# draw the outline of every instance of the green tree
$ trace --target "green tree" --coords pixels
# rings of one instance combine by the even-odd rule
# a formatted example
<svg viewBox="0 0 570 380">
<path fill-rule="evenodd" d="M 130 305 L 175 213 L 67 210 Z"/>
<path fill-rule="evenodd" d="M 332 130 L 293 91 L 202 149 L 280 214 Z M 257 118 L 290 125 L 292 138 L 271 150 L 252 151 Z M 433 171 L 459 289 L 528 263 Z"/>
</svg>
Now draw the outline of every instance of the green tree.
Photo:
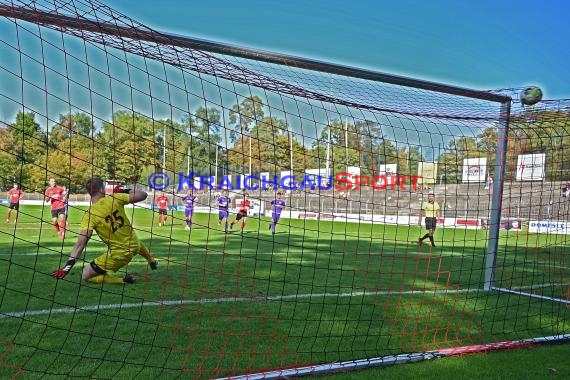
<svg viewBox="0 0 570 380">
<path fill-rule="evenodd" d="M 14 123 L 8 125 L 8 131 L 6 134 L 5 152 L 9 155 L 3 158 L 12 163 L 15 170 L 9 169 L 13 171 L 12 177 L 21 182 L 22 187 L 31 192 L 40 188 L 39 182 L 43 184 L 46 174 L 46 158 L 48 150 L 47 137 L 35 120 L 35 113 L 30 113 L 18 112 Z"/>
<path fill-rule="evenodd" d="M 403 175 L 417 175 L 418 171 L 418 163 L 424 160 L 419 148 L 414 146 L 403 146 L 397 149 L 397 168 L 398 174 Z"/>
<path fill-rule="evenodd" d="M 47 148 L 46 143 L 46 135 L 40 130 L 40 126 L 35 120 L 35 113 L 30 113 L 18 112 L 16 116 L 16 120 L 10 127 L 13 145 L 8 149 L 17 155 L 18 160 L 25 164 L 29 164 L 35 162 L 37 158 L 45 154 Z"/>
<path fill-rule="evenodd" d="M 10 152 L 9 147 L 13 145 L 13 138 L 8 127 L 0 127 L 0 188 L 4 187 L 5 188 L 11 187 L 14 181 L 18 182 L 22 182 L 21 174 L 22 166 L 18 161 L 14 151 Z"/>
<path fill-rule="evenodd" d="M 343 172 L 347 170 L 347 166 L 354 166 L 361 167 L 362 163 L 361 154 L 363 150 L 359 132 L 354 125 L 338 120 L 332 120 L 331 123 L 322 130 L 320 138 L 313 143 L 312 149 L 308 154 L 309 159 L 307 161 L 311 163 L 317 168 L 322 168 L 327 162 L 327 151 L 331 173 Z"/>
<path fill-rule="evenodd" d="M 232 141 L 237 141 L 242 135 L 249 135 L 251 130 L 255 125 L 257 121 L 263 119 L 265 113 L 263 109 L 264 103 L 258 96 L 251 96 L 246 98 L 240 103 L 233 106 L 229 113 L 230 124 L 233 124 L 234 126 L 230 133 L 230 137 Z"/>
<path fill-rule="evenodd" d="M 55 177 L 60 184 L 68 186 L 71 192 L 80 190 L 87 179 L 93 175 L 105 174 L 103 170 L 97 166 L 96 158 L 97 142 L 94 134 L 95 130 L 91 117 L 83 113 L 61 115 L 57 123 L 49 128 L 48 142 L 50 147 L 45 164 L 49 174 L 48 177 Z M 46 185 L 45 181 L 41 180 L 36 183 L 39 188 Z M 33 172 L 41 173 L 41 168 L 34 168 Z"/>
<path fill-rule="evenodd" d="M 376 175 L 379 171 L 379 164 L 387 162 L 380 159 L 379 154 L 381 146 L 384 141 L 384 135 L 381 127 L 377 122 L 365 120 L 366 121 L 356 121 L 354 127 L 356 132 L 353 136 L 358 139 L 358 148 L 360 155 L 361 161 L 360 165 L 363 169 L 362 173 L 368 175 Z"/>
<path fill-rule="evenodd" d="M 449 142 L 449 149 L 457 151 L 458 155 L 463 158 L 474 158 L 479 157 L 481 153 L 479 149 L 479 145 L 474 137 L 463 136 L 458 138 L 454 139 Z"/>
<path fill-rule="evenodd" d="M 237 174 L 246 174 L 249 170 L 249 144 L 251 140 L 252 171 L 254 175 L 258 175 L 262 172 L 268 172 L 274 175 L 279 175 L 281 171 L 289 171 L 293 165 L 294 175 L 299 176 L 303 174 L 306 168 L 305 164 L 308 160 L 308 153 L 306 148 L 294 137 L 294 133 L 290 133 L 282 134 L 280 133 L 273 136 L 271 144 L 252 138 L 254 137 L 245 136 L 237 141 L 233 148 L 228 151 L 228 159 L 231 171 Z"/>
<path fill-rule="evenodd" d="M 544 153 L 546 157 L 546 179 L 564 181 L 570 179 L 570 160 L 566 160 L 570 153 L 570 113 L 562 111 L 532 110 L 512 115 L 509 124 L 509 130 L 506 157 L 506 181 L 515 180 L 518 160 L 518 156 L 522 154 Z M 497 151 L 498 133 L 500 124 L 486 128 L 478 137 L 478 145 L 481 155 L 487 157 L 489 170 L 494 170 L 495 156 Z"/>
<path fill-rule="evenodd" d="M 464 136 L 458 137 L 450 141 L 447 146 L 444 153 L 439 156 L 438 161 L 438 176 L 444 176 L 446 183 L 458 183 L 462 181 L 463 159 L 470 158 L 486 157 L 489 152 L 484 149 L 492 149 L 493 142 L 489 140 L 492 136 L 491 130 L 485 132 L 486 139 Z"/>
<path fill-rule="evenodd" d="M 279 171 L 288 169 L 290 165 L 290 148 L 289 133 L 287 129 L 287 124 L 285 120 L 270 117 L 266 117 L 258 121 L 256 125 L 252 128 L 250 135 L 252 136 L 252 173 L 257 174 L 264 172 L 276 173 Z M 296 156 L 295 152 L 304 151 L 300 148 L 301 144 L 294 140 L 294 157 Z M 249 145 L 246 140 L 243 147 L 249 150 Z"/>
<path fill-rule="evenodd" d="M 513 178 L 516 171 L 517 160 L 518 155 L 544 153 L 546 157 L 546 178 L 550 180 L 570 180 L 570 163 L 567 158 L 570 153 L 570 126 L 569 128 L 570 114 L 563 111 L 533 110 L 511 117 L 507 155 L 507 179 Z"/>
<path fill-rule="evenodd" d="M 462 166 L 463 162 L 461 157 L 457 151 L 448 151 L 440 155 L 438 159 L 438 176 L 443 176 L 446 183 L 457 183 L 461 181 L 462 171 Z"/>
<path fill-rule="evenodd" d="M 49 143 L 51 148 L 60 146 L 65 141 L 74 138 L 78 145 L 87 148 L 91 147 L 93 144 L 95 129 L 91 116 L 84 113 L 77 113 L 73 115 L 69 114 L 60 114 L 58 123 L 52 126 L 49 133 Z"/>
<path fill-rule="evenodd" d="M 69 143 L 70 149 L 69 151 L 63 149 L 51 150 L 48 155 L 47 164 L 47 169 L 50 177 L 55 177 L 60 185 L 64 185 L 68 187 L 71 192 L 76 192 L 83 188 L 85 181 L 92 176 L 102 174 L 93 165 L 93 159 L 91 151 L 81 146 L 79 142 L 71 138 Z M 37 183 L 37 186 L 45 186 L 46 184 Z"/>
<path fill-rule="evenodd" d="M 160 167 L 165 171 L 174 175 L 179 171 L 185 171 L 188 154 L 188 148 L 190 140 L 190 135 L 186 132 L 187 128 L 185 124 L 182 124 L 169 119 L 157 121 L 153 122 L 162 137 L 166 131 L 166 145 L 161 147 L 161 152 L 164 153 L 163 149 L 166 148 L 166 154 L 161 156 Z"/>
<path fill-rule="evenodd" d="M 157 138 L 158 131 L 162 131 L 163 123 L 157 123 L 146 117 L 139 114 L 133 114 L 126 111 L 117 111 L 113 116 L 112 122 L 104 122 L 101 133 L 97 135 L 96 166 L 102 170 L 106 178 L 129 181 L 133 178 L 138 178 L 140 182 L 147 181 L 140 176 L 150 166 L 154 167 L 154 171 L 162 169 L 162 140 Z"/>
<path fill-rule="evenodd" d="M 378 151 L 378 160 L 380 164 L 398 164 L 398 150 L 392 141 L 388 140 L 384 140 L 379 144 Z"/>
<path fill-rule="evenodd" d="M 200 107 L 195 111 L 194 115 L 188 115 L 186 122 L 187 139 L 186 150 L 190 152 L 190 157 L 186 152 L 186 161 L 185 172 L 188 168 L 188 161 L 190 164 L 190 171 L 198 175 L 213 175 L 216 171 L 215 165 L 216 161 L 216 150 L 218 159 L 218 172 L 221 173 L 224 165 L 225 155 L 222 154 L 221 144 L 222 139 L 220 123 L 221 119 L 221 111 L 215 108 L 210 108 Z"/>
<path fill-rule="evenodd" d="M 255 126 L 251 130 L 250 135 L 255 139 L 273 144 L 273 136 L 285 135 L 288 131 L 288 127 L 285 120 L 272 117 L 264 117 L 257 122 Z"/>
<path fill-rule="evenodd" d="M 496 157 L 497 146 L 498 136 L 498 131 L 497 127 L 486 127 L 477 137 L 477 141 L 478 149 L 481 154 L 481 157 L 487 157 L 487 173 L 494 171 L 494 165 Z"/>
</svg>

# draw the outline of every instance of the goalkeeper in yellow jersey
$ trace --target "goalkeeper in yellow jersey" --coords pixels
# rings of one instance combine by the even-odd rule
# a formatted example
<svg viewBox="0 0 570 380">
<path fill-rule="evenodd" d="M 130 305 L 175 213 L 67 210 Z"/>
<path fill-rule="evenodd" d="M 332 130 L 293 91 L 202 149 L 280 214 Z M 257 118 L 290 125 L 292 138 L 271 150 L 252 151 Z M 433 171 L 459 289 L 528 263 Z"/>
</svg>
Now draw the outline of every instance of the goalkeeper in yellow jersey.
<svg viewBox="0 0 570 380">
<path fill-rule="evenodd" d="M 151 255 L 148 249 L 139 241 L 125 212 L 124 206 L 129 203 L 141 202 L 147 198 L 147 192 L 116 188 L 116 192 L 106 197 L 102 178 L 94 177 L 87 181 L 85 186 L 91 197 L 91 207 L 85 214 L 82 220 L 79 236 L 75 245 L 65 266 L 53 272 L 52 276 L 61 280 L 67 275 L 81 255 L 92 235 L 94 229 L 100 238 L 108 247 L 107 252 L 96 258 L 88 265 L 84 266 L 82 273 L 82 279 L 89 282 L 96 283 L 122 284 L 135 282 L 134 278 L 128 274 L 121 278 L 108 274 L 108 272 L 115 272 L 129 263 L 135 255 L 140 254 L 146 259 L 152 270 L 157 269 L 157 263 Z"/>
</svg>

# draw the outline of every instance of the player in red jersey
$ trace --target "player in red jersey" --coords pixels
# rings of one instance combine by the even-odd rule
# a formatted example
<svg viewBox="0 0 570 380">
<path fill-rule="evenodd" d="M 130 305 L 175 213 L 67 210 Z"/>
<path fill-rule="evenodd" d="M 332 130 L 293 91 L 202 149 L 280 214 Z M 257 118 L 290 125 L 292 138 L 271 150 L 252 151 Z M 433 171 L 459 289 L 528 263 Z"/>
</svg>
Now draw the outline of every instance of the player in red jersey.
<svg viewBox="0 0 570 380">
<path fill-rule="evenodd" d="M 247 223 L 248 210 L 249 211 L 251 204 L 251 202 L 249 198 L 249 194 L 248 192 L 244 192 L 244 196 L 242 200 L 238 202 L 238 211 L 236 217 L 236 218 L 231 224 L 229 229 L 233 228 L 233 225 L 238 223 L 241 219 L 242 220 L 241 229 L 242 233 Z"/>
<path fill-rule="evenodd" d="M 15 212 L 15 216 L 14 223 L 16 223 L 18 218 L 19 210 L 19 202 L 22 197 L 26 194 L 19 188 L 18 184 L 14 184 L 13 188 L 8 191 L 9 209 L 7 214 L 6 223 L 9 223 L 11 215 L 12 210 L 16 211 Z"/>
<path fill-rule="evenodd" d="M 168 197 L 166 196 L 164 192 L 161 192 L 161 195 L 155 198 L 155 204 L 157 205 L 159 212 L 158 220 L 159 222 L 159 226 L 161 226 L 166 223 L 168 214 L 168 206 L 170 201 Z"/>
<path fill-rule="evenodd" d="M 65 212 L 65 203 L 67 195 L 63 187 L 58 186 L 54 177 L 49 179 L 50 186 L 46 190 L 44 196 L 46 202 L 51 202 L 51 208 L 52 222 L 55 228 L 58 233 L 59 238 L 63 240 L 65 236 L 66 221 Z"/>
</svg>

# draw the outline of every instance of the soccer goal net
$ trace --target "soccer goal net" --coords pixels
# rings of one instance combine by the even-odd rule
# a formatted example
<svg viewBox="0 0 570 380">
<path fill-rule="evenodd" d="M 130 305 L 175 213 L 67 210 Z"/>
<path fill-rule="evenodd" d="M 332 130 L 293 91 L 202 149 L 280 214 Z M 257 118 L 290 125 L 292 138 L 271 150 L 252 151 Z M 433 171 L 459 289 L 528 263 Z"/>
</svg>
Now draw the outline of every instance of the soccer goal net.
<svg viewBox="0 0 570 380">
<path fill-rule="evenodd" d="M 0 213 L 0 286 L 0 376 L 55 376 L 92 378 L 280 378 L 428 359 L 444 355 L 570 339 L 569 302 L 570 102 L 546 100 L 522 106 L 519 90 L 478 91 L 163 33 L 159 33 L 97 1 L 0 1 Z M 96 213 L 110 197 L 110 204 L 126 204 L 125 209 L 102 216 Z M 73 267 L 66 264 L 75 246 L 82 254 Z M 100 191 L 85 183 L 94 177 L 102 179 Z M 94 231 L 83 250 L 87 231 Z"/>
</svg>

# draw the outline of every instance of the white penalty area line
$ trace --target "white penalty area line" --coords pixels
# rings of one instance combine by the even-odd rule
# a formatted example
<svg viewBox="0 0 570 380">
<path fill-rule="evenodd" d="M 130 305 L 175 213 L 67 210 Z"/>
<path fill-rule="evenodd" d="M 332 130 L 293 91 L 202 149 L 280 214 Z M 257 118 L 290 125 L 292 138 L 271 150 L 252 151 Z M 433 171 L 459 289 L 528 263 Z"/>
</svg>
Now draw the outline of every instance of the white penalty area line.
<svg viewBox="0 0 570 380">
<path fill-rule="evenodd" d="M 261 302 L 274 301 L 293 300 L 311 298 L 333 298 L 356 297 L 379 296 L 420 295 L 454 294 L 476 292 L 485 292 L 481 289 L 427 289 L 425 290 L 393 291 L 364 291 L 344 293 L 339 293 L 297 294 L 281 296 L 267 296 L 237 297 L 208 298 L 192 300 L 180 300 L 148 301 L 137 303 L 114 304 L 71 307 L 24 311 L 20 312 L 6 312 L 0 313 L 0 319 L 13 318 L 24 318 L 34 316 L 61 314 L 72 314 L 80 312 L 96 312 L 104 310 L 115 310 L 145 307 L 153 307 L 214 304 L 225 303 L 252 302 Z"/>
<path fill-rule="evenodd" d="M 433 259 L 440 257 L 461 257 L 465 259 L 470 259 L 473 255 L 464 256 L 460 253 L 448 252 L 433 252 L 411 251 L 367 252 L 358 253 L 350 252 L 327 252 L 324 250 L 320 250 L 313 252 L 304 251 L 297 253 L 291 251 L 287 252 L 256 252 L 242 251 L 223 252 L 211 250 L 205 250 L 193 245 L 189 244 L 192 253 L 187 250 L 173 251 L 164 256 L 156 255 L 156 259 L 166 259 L 172 256 L 201 255 L 206 256 L 210 255 L 219 256 L 225 256 L 228 258 L 237 257 L 274 256 L 291 256 L 297 258 L 301 256 L 309 257 L 324 254 L 336 256 L 354 256 L 355 254 L 359 256 L 383 256 L 387 258 L 392 257 L 402 259 L 409 258 L 415 256 L 424 256 Z M 45 249 L 41 246 L 39 246 L 38 252 L 0 252 L 0 256 L 33 256 L 49 254 L 54 255 L 66 255 L 72 246 L 65 246 L 65 250 L 61 251 L 53 249 Z M 89 253 L 91 255 L 99 255 L 107 251 L 94 251 Z M 62 247 L 64 242 L 60 241 Z M 296 246 L 293 248 L 303 248 Z"/>
</svg>

